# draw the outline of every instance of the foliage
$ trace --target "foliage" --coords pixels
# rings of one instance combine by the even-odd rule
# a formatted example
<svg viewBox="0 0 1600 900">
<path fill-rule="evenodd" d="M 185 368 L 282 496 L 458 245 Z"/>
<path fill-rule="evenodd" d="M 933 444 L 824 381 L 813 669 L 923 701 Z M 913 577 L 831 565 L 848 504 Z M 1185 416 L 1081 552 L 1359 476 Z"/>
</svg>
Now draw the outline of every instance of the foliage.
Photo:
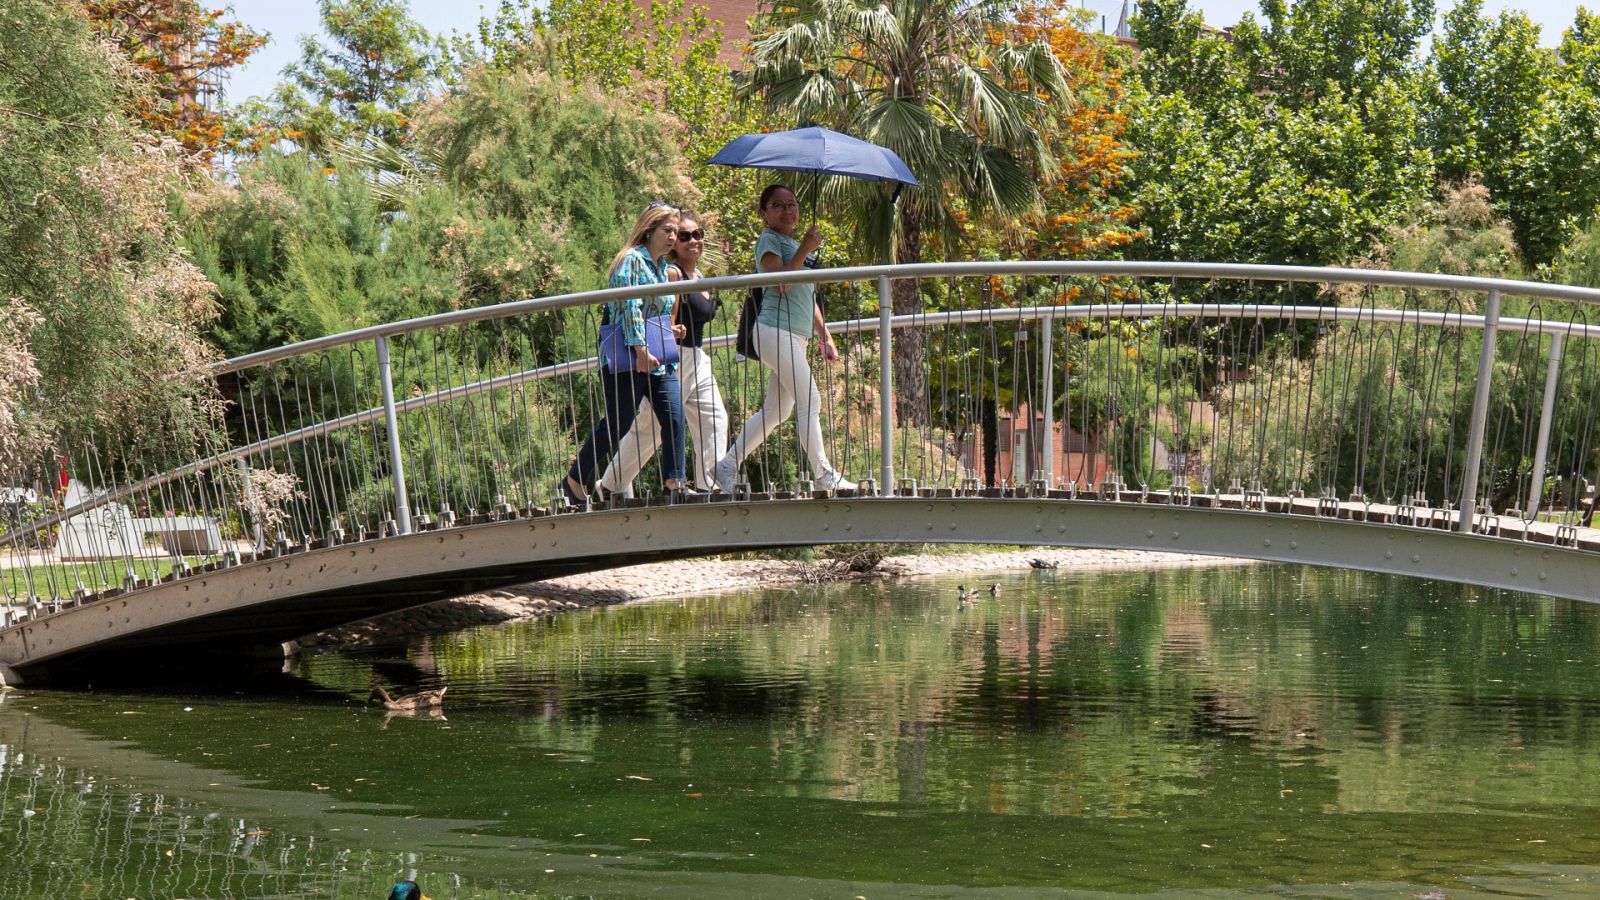
<svg viewBox="0 0 1600 900">
<path fill-rule="evenodd" d="M 953 235 L 952 203 L 978 213 L 1018 214 L 1032 208 L 1038 197 L 1032 166 L 1052 163 L 1036 124 L 1048 102 L 1071 102 L 1057 57 L 1047 42 L 1017 33 L 1012 15 L 1020 4 L 1006 0 L 866 3 L 803 0 L 776 6 L 757 21 L 764 33 L 755 39 L 743 89 L 763 100 L 768 109 L 798 121 L 822 124 L 892 149 L 903 159 L 922 184 L 905 192 L 895 217 L 890 189 L 880 184 L 832 178 L 822 184 L 823 200 L 855 222 L 869 254 L 905 262 L 921 261 L 923 231 Z M 817 193 L 802 182 L 802 195 Z"/>
<path fill-rule="evenodd" d="M 1024 41 L 1045 41 L 1056 58 L 1074 103 L 1048 103 L 1041 116 L 1041 128 L 1050 164 L 1039 169 L 1041 206 L 1008 228 L 976 227 L 978 222 L 967 222 L 975 237 L 996 236 L 1003 242 L 999 252 L 1011 258 L 1050 259 L 1092 257 L 1116 251 L 1134 239 L 1138 231 L 1130 224 L 1136 211 L 1122 194 L 1122 182 L 1136 153 L 1123 144 L 1130 102 L 1124 74 L 1132 59 L 1108 38 L 1079 30 L 1083 13 L 1065 0 L 1055 0 L 1025 7 L 1018 16 L 1016 36 Z M 1006 34 L 997 31 L 992 39 L 1003 40 Z"/>
<path fill-rule="evenodd" d="M 480 20 L 476 41 L 455 40 L 451 51 L 461 72 L 481 62 L 494 72 L 545 72 L 572 84 L 589 85 L 614 97 L 661 110 L 682 127 L 676 134 L 679 150 L 691 164 L 699 166 L 732 138 L 763 129 L 758 107 L 735 98 L 732 74 L 721 59 L 724 38 L 703 7 L 690 5 L 684 0 L 654 0 L 646 5 L 627 0 L 555 0 L 541 8 L 526 0 L 503 0 L 495 17 Z M 713 241 L 702 267 L 714 271 L 725 265 L 742 272 L 745 256 L 759 230 L 752 215 L 761 184 L 759 173 L 721 167 L 698 167 L 693 176 L 701 197 L 696 212 L 707 218 Z"/>
<path fill-rule="evenodd" d="M 1512 229 L 1492 208 L 1487 189 L 1478 183 L 1441 186 L 1438 199 L 1419 206 L 1409 221 L 1390 225 L 1374 243 L 1368 256 L 1357 261 L 1358 266 L 1395 270 L 1486 277 L 1520 278 L 1523 274 Z"/>
<path fill-rule="evenodd" d="M 1557 52 L 1538 46 L 1539 29 L 1524 13 L 1504 11 L 1492 20 L 1482 14 L 1482 0 L 1464 0 L 1445 17 L 1445 31 L 1435 43 L 1426 84 L 1430 95 L 1428 126 L 1443 180 L 1480 177 L 1491 192 L 1496 208 L 1510 220 L 1519 245 L 1530 264 L 1548 262 L 1570 234 L 1588 222 L 1600 200 L 1600 177 L 1593 172 L 1599 159 L 1591 136 L 1600 124 L 1600 87 L 1592 62 L 1600 53 L 1596 20 L 1582 11 Z"/>
<path fill-rule="evenodd" d="M 467 74 L 458 90 L 418 111 L 412 148 L 425 165 L 412 165 L 410 178 L 365 168 L 375 157 L 337 156 L 335 174 L 303 154 L 268 153 L 239 166 L 233 182 L 212 179 L 188 197 L 183 221 L 198 262 L 219 284 L 226 306 L 213 337 L 231 356 L 383 321 L 596 287 L 621 238 L 619 221 L 656 197 L 693 201 L 670 121 L 592 89 L 574 90 L 544 75 L 494 72 L 482 68 Z M 661 163 L 639 168 L 635 160 L 648 155 Z"/>
<path fill-rule="evenodd" d="M 182 251 L 166 205 L 169 193 L 182 182 L 182 156 L 177 145 L 142 133 L 123 115 L 136 91 L 136 73 L 115 51 L 95 41 L 85 18 L 48 0 L 18 0 L 0 18 L 0 309 L 7 350 L 0 368 L 0 388 L 9 421 L 0 422 L 1 467 L 36 461 L 52 440 L 109 432 L 116 437 L 104 446 L 122 448 L 122 460 L 187 449 L 209 425 L 218 404 L 198 370 L 213 355 L 197 333 L 216 313 L 212 286 Z"/>
<path fill-rule="evenodd" d="M 132 110 L 146 130 L 175 139 L 188 151 L 207 155 L 236 146 L 236 140 L 229 135 L 231 113 L 219 104 L 227 72 L 241 65 L 267 42 L 267 36 L 235 21 L 224 21 L 227 10 L 205 9 L 195 0 L 84 0 L 82 5 L 96 33 L 113 43 L 143 76 L 148 89 L 132 94 Z"/>
<path fill-rule="evenodd" d="M 410 118 L 424 100 L 431 80 L 436 76 L 442 47 L 408 15 L 406 0 L 319 0 L 323 28 L 333 40 L 326 48 L 313 37 L 302 37 L 300 60 L 285 69 L 286 81 L 280 83 L 268 101 L 251 104 L 247 111 L 253 123 L 257 149 L 284 138 L 317 155 L 327 155 L 340 144 L 373 142 L 398 145 L 408 139 Z"/>
<path fill-rule="evenodd" d="M 1153 0 L 1142 5 L 1134 30 L 1142 46 L 1140 73 L 1149 96 L 1135 108 L 1129 142 L 1141 155 L 1131 180 L 1148 238 L 1138 249 L 1151 258 L 1321 265 L 1342 263 L 1358 253 L 1387 226 L 1402 220 L 1430 189 L 1430 156 L 1416 139 L 1420 115 L 1407 60 L 1425 22 L 1425 3 L 1413 8 L 1397 0 L 1331 0 L 1299 3 L 1289 12 L 1280 4 L 1268 4 L 1269 28 L 1263 30 L 1249 16 L 1234 30 L 1232 42 L 1204 32 L 1200 16 L 1187 10 L 1183 0 Z M 1362 15 L 1382 13 L 1364 24 Z"/>
</svg>

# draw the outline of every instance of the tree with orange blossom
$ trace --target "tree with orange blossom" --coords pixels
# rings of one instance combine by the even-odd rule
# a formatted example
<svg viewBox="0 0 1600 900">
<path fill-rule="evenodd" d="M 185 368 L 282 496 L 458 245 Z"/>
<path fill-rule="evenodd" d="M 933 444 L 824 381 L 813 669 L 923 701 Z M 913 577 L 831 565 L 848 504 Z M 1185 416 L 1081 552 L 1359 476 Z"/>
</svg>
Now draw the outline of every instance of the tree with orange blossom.
<svg viewBox="0 0 1600 900">
<path fill-rule="evenodd" d="M 1004 236 L 1002 253 L 1035 259 L 1082 258 L 1100 256 L 1130 243 L 1139 233 L 1132 223 L 1136 209 L 1119 193 L 1128 162 L 1138 155 L 1121 140 L 1127 125 L 1127 90 L 1123 82 L 1124 68 L 1131 62 L 1129 49 L 1117 46 L 1113 38 L 1082 31 L 1084 12 L 1067 0 L 1045 0 L 1025 7 L 1017 17 L 1014 40 L 1045 42 L 1057 58 L 1075 104 L 1046 104 L 1041 124 L 1050 162 L 1039 171 L 1041 210 L 1025 219 L 1023 228 Z"/>
<path fill-rule="evenodd" d="M 174 138 L 189 151 L 205 157 L 230 145 L 228 115 L 221 107 L 222 86 L 227 71 L 242 64 L 267 41 L 267 37 L 238 22 L 223 20 L 232 10 L 203 8 L 196 0 L 86 0 L 81 5 L 96 33 L 119 49 L 146 78 L 150 90 L 134 95 L 132 111 L 148 130 Z"/>
</svg>

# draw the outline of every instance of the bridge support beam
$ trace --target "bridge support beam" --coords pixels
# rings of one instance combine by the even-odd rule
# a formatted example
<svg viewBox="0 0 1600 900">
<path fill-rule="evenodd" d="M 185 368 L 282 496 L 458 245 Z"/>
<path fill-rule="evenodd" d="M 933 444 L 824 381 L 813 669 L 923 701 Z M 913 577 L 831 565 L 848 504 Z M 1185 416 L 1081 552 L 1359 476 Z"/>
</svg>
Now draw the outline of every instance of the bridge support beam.
<svg viewBox="0 0 1600 900">
<path fill-rule="evenodd" d="M 14 669 L 4 663 L 0 663 L 0 690 L 20 686 L 23 682 L 22 676 Z"/>
<path fill-rule="evenodd" d="M 1499 290 L 1490 290 L 1487 294 L 1482 343 L 1469 430 L 1466 461 L 1459 509 L 1461 514 L 1455 528 L 1464 535 L 1473 533 L 1479 477 L 1485 435 L 1492 374 L 1496 350 L 1498 324 L 1500 316 L 1501 296 Z"/>
</svg>

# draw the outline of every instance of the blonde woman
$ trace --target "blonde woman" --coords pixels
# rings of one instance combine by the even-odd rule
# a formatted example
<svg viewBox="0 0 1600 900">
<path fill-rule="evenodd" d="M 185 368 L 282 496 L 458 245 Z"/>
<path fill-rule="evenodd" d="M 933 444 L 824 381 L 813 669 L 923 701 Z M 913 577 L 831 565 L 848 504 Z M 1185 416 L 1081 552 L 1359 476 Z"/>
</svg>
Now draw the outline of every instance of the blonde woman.
<svg viewBox="0 0 1600 900">
<path fill-rule="evenodd" d="M 609 362 L 602 361 L 601 378 L 605 402 L 605 419 L 596 425 L 579 451 L 562 484 L 563 492 L 576 504 L 588 500 L 588 486 L 600 464 L 609 459 L 618 441 L 631 429 L 642 399 L 648 401 L 660 426 L 660 441 L 663 448 L 662 475 L 667 490 L 684 490 L 684 428 L 680 388 L 676 373 L 652 354 L 647 342 L 645 320 L 671 313 L 675 301 L 671 295 L 610 300 L 603 305 L 606 321 L 621 324 L 627 350 L 633 357 L 630 371 L 612 371 Z M 666 258 L 676 245 L 679 211 L 665 204 L 653 202 L 637 219 L 629 239 L 611 263 L 609 287 L 644 286 L 667 283 Z"/>
<path fill-rule="evenodd" d="M 680 359 L 677 371 L 686 425 L 695 445 L 692 468 L 697 488 L 708 491 L 714 488 L 713 469 L 728 447 L 728 417 L 712 370 L 710 356 L 702 349 L 707 325 L 715 316 L 718 302 L 702 291 L 687 290 L 678 294 L 674 321 L 685 329 L 678 339 Z M 630 494 L 633 480 L 660 445 L 660 434 L 652 424 L 654 415 L 647 403 L 640 404 L 634 426 L 624 435 L 612 461 L 597 485 L 601 492 Z M 679 216 L 676 245 L 669 255 L 668 280 L 687 284 L 701 278 L 699 267 L 705 248 L 705 234 L 701 218 L 685 211 Z"/>
</svg>

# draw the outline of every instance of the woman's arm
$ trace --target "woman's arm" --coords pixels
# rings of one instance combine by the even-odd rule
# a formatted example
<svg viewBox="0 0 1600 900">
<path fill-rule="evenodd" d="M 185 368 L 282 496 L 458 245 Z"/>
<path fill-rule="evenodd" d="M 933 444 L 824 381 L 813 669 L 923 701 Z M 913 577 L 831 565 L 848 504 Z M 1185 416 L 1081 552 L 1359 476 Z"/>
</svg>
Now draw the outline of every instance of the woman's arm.
<svg viewBox="0 0 1600 900">
<path fill-rule="evenodd" d="M 671 315 L 671 320 L 673 327 L 674 337 L 679 340 L 685 338 L 687 334 L 687 326 L 681 323 L 680 317 L 683 304 L 682 294 L 676 294 L 674 300 Z M 684 280 L 682 271 L 677 265 L 669 265 L 666 271 L 668 282 L 678 282 Z"/>
<path fill-rule="evenodd" d="M 820 306 L 813 304 L 813 331 L 819 342 L 819 349 L 825 361 L 833 361 L 839 358 L 839 353 L 828 329 Z"/>
<path fill-rule="evenodd" d="M 624 331 L 624 342 L 635 355 L 635 371 L 651 371 L 660 363 L 649 351 L 646 339 L 642 298 L 634 297 L 615 302 L 614 310 Z M 611 280 L 612 287 L 632 287 L 647 283 L 640 272 L 636 257 L 630 254 L 618 268 Z"/>
</svg>

